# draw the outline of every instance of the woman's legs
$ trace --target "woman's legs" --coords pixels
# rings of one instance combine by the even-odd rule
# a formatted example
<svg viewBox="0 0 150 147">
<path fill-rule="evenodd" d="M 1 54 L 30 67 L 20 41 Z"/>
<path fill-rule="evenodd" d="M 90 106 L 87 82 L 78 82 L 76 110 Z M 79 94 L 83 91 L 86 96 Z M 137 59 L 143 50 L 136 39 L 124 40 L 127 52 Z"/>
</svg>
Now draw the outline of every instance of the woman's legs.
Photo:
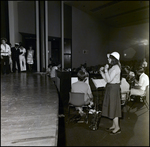
<svg viewBox="0 0 150 147">
<path fill-rule="evenodd" d="M 29 68 L 29 71 L 32 71 L 32 64 L 28 64 Z"/>
<path fill-rule="evenodd" d="M 113 123 L 112 127 L 109 128 L 114 128 L 113 133 L 117 132 L 120 128 L 119 125 L 119 119 L 120 118 L 116 117 L 113 119 Z"/>
</svg>

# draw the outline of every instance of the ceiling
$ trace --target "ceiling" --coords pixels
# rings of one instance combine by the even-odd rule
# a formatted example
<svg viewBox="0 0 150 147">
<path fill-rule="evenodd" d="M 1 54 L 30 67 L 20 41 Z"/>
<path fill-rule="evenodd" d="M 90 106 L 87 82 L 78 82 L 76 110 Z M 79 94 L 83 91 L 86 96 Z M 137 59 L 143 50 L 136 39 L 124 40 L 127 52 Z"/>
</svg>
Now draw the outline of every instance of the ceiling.
<svg viewBox="0 0 150 147">
<path fill-rule="evenodd" d="M 64 3 L 70 6 L 76 7 L 76 8 L 85 12 L 91 15 L 99 20 L 104 22 L 108 25 L 112 26 L 113 27 L 122 27 L 140 24 L 145 23 L 149 23 L 149 1 L 141 1 L 137 0 L 139 1 L 64 1 Z"/>
</svg>

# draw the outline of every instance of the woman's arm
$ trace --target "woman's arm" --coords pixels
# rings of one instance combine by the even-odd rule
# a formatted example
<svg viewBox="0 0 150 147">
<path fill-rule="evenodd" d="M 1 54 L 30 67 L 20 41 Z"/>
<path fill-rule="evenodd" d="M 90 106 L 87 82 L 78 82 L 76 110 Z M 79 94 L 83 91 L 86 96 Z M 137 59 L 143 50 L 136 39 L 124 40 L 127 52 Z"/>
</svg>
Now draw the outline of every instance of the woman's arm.
<svg viewBox="0 0 150 147">
<path fill-rule="evenodd" d="M 103 79 L 107 82 L 104 72 L 103 73 L 104 67 L 101 67 L 99 71 Z"/>
<path fill-rule="evenodd" d="M 113 80 L 116 75 L 116 71 L 114 70 L 109 74 L 108 70 L 106 70 L 105 73 L 106 81 L 109 83 Z"/>
<path fill-rule="evenodd" d="M 110 83 L 115 77 L 117 73 L 118 69 L 116 68 L 110 69 L 109 72 L 107 66 L 105 69 L 105 76 L 108 83 Z"/>
</svg>

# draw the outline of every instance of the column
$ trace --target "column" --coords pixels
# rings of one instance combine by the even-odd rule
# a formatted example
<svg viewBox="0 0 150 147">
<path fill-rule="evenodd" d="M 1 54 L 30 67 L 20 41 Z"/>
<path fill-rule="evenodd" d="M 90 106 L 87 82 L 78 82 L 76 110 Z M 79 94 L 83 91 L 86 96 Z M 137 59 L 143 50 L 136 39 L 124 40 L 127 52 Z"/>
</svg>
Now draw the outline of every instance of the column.
<svg viewBox="0 0 150 147">
<path fill-rule="evenodd" d="M 46 56 L 46 68 L 48 68 L 48 60 L 49 62 L 48 53 L 48 1 L 45 1 L 45 42 Z"/>
<path fill-rule="evenodd" d="M 37 63 L 37 72 L 40 72 L 40 42 L 39 39 L 40 41 L 39 36 L 39 1 L 36 1 L 36 49 Z"/>
<path fill-rule="evenodd" d="M 61 51 L 62 55 L 62 69 L 64 69 L 64 4 L 62 0 L 61 3 L 61 45 L 62 53 Z"/>
<path fill-rule="evenodd" d="M 36 1 L 36 35 L 37 43 L 36 41 L 37 49 L 37 70 L 38 72 L 43 71 L 41 72 L 46 71 L 46 69 L 48 66 L 48 2 L 46 1 Z"/>
</svg>

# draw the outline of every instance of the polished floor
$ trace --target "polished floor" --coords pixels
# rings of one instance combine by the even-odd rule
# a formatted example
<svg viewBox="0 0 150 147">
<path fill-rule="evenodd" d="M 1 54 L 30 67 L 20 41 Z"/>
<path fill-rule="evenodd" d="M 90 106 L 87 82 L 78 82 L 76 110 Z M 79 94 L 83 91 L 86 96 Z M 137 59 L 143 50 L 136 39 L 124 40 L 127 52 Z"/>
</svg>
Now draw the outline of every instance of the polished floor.
<svg viewBox="0 0 150 147">
<path fill-rule="evenodd" d="M 49 77 L 45 75 L 41 75 L 33 73 L 12 73 L 8 75 L 1 75 L 1 145 L 4 146 L 54 146 L 55 143 L 58 146 L 149 146 L 149 111 L 143 103 L 136 102 L 132 110 L 128 114 L 124 106 L 123 111 L 123 116 L 120 120 L 121 134 L 111 135 L 104 130 L 111 125 L 112 121 L 105 117 L 101 117 L 99 126 L 98 130 L 94 131 L 89 128 L 90 122 L 92 115 L 90 115 L 89 124 L 81 123 L 76 123 L 72 122 L 68 124 L 67 121 L 67 104 L 61 104 L 58 100 L 59 94 L 54 84 L 51 82 Z M 57 112 L 59 108 L 59 114 L 65 114 L 65 117 L 61 117 L 62 115 L 58 118 Z M 58 123 L 58 131 L 56 134 L 57 127 Z M 56 137 L 58 132 L 58 138 Z"/>
<path fill-rule="evenodd" d="M 32 73 L 13 73 L 6 75 L 1 75 L 1 145 L 4 146 L 53 146 L 57 145 L 58 125 L 58 96 L 56 88 L 52 81 L 50 81 L 50 78 L 44 75 L 42 76 L 38 74 Z"/>
</svg>

